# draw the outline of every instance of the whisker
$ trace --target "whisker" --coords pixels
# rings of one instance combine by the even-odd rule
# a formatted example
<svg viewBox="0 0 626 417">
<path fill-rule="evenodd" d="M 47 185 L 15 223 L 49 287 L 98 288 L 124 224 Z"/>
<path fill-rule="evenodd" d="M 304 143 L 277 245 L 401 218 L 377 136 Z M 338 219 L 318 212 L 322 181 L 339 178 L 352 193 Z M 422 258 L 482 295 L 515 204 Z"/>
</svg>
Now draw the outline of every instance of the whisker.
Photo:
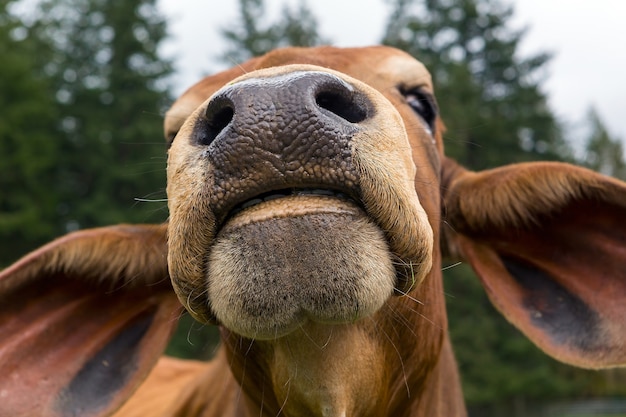
<svg viewBox="0 0 626 417">
<path fill-rule="evenodd" d="M 230 56 L 226 56 L 226 57 L 233 65 L 238 67 L 244 74 L 247 74 L 248 72 L 242 65 Z"/>
<path fill-rule="evenodd" d="M 264 413 L 263 412 L 264 405 L 265 389 L 265 383 L 262 384 L 261 401 L 260 408 L 260 412 L 259 416 L 262 417 L 263 417 Z"/>
<path fill-rule="evenodd" d="M 247 357 L 251 351 L 253 347 L 256 337 L 255 335 L 255 337 L 250 339 L 250 342 L 247 348 L 245 353 L 243 354 Z M 243 340 L 242 341 L 243 343 Z"/>
<path fill-rule="evenodd" d="M 413 336 L 417 337 L 417 335 L 410 321 L 403 314 L 399 313 L 394 309 L 390 306 L 388 306 L 390 316 L 393 320 L 397 322 L 405 328 L 409 330 L 413 335 Z M 399 336 L 400 334 L 397 330 L 395 326 L 393 328 L 397 335 Z"/>
<path fill-rule="evenodd" d="M 302 325 L 303 324 L 299 324 L 299 327 L 302 331 L 306 337 L 308 339 L 320 350 L 324 350 L 329 344 L 331 339 L 332 339 L 334 329 L 332 327 L 328 338 L 324 344 L 320 345 L 308 334 Z"/>
<path fill-rule="evenodd" d="M 187 334 L 187 335 L 186 339 L 188 344 L 192 346 L 195 346 L 191 339 L 191 332 L 193 329 L 193 321 L 188 329 Z"/>
<path fill-rule="evenodd" d="M 241 384 L 239 385 L 239 389 L 237 395 L 236 404 L 239 404 L 241 401 L 242 396 L 243 398 L 243 390 L 246 374 L 247 364 L 247 360 L 248 356 L 245 356 L 244 359 L 243 368 L 241 378 Z"/>
<path fill-rule="evenodd" d="M 196 313 L 191 306 L 192 296 L 193 290 L 191 290 L 188 295 L 187 298 L 187 302 L 185 306 L 185 308 L 189 310 L 192 313 L 196 315 L 197 315 L 197 311 Z M 192 299 L 197 301 L 198 297 L 196 297 Z"/>
<path fill-rule="evenodd" d="M 398 348 L 393 341 L 386 331 L 385 332 L 384 326 L 378 326 L 378 323 L 375 322 L 376 325 L 386 337 L 390 344 L 396 352 L 399 359 L 400 364 L 404 382 L 407 392 L 407 394 L 410 398 L 410 388 L 403 358 Z"/>
<path fill-rule="evenodd" d="M 464 263 L 459 261 L 451 265 L 446 266 L 441 269 L 441 271 L 443 271 L 454 268 L 458 266 L 463 264 Z"/>
<path fill-rule="evenodd" d="M 410 311 L 411 311 L 416 314 L 439 330 L 441 331 L 445 331 L 443 327 L 427 317 L 423 314 L 413 308 L 410 308 L 409 306 Z"/>
<path fill-rule="evenodd" d="M 134 198 L 134 201 L 141 202 L 166 202 L 170 201 L 166 198 L 164 199 L 154 199 L 138 198 Z"/>
<path fill-rule="evenodd" d="M 456 231 L 452 225 L 446 220 L 443 220 L 442 223 L 448 227 L 453 231 L 456 232 Z"/>
<path fill-rule="evenodd" d="M 410 295 L 406 292 L 396 289 L 396 291 L 400 293 L 403 297 L 405 297 L 419 305 L 425 305 L 425 303 L 418 299 Z"/>
<path fill-rule="evenodd" d="M 287 391 L 285 397 L 285 399 L 282 404 L 275 417 L 279 417 L 282 413 L 283 410 L 286 406 L 287 401 L 289 397 L 291 385 L 291 377 L 289 377 L 289 379 L 285 382 L 284 387 L 285 385 L 287 387 Z M 297 363 L 295 369 L 296 375 L 297 373 Z"/>
</svg>

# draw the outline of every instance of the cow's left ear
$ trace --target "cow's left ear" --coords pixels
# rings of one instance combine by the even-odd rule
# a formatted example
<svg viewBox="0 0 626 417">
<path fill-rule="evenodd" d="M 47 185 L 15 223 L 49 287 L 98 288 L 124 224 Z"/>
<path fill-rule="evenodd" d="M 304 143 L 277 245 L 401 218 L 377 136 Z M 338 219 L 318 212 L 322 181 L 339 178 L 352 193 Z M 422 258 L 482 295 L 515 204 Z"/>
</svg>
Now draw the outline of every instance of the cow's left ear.
<svg viewBox="0 0 626 417">
<path fill-rule="evenodd" d="M 166 251 L 166 226 L 126 226 L 122 225 L 72 233 L 51 243 L 28 255 L 0 273 L 0 415 L 15 416 L 105 416 L 114 411 L 130 396 L 145 377 L 163 351 L 175 325 L 180 306 L 172 290 L 167 272 Z"/>
<path fill-rule="evenodd" d="M 469 172 L 447 159 L 443 174 L 443 220 L 444 250 L 469 262 L 481 280 L 491 300 L 498 310 L 544 351 L 557 359 L 580 367 L 599 368 L 626 365 L 626 184 L 582 168 L 560 163 L 535 163 L 517 164 L 478 173 Z"/>
</svg>

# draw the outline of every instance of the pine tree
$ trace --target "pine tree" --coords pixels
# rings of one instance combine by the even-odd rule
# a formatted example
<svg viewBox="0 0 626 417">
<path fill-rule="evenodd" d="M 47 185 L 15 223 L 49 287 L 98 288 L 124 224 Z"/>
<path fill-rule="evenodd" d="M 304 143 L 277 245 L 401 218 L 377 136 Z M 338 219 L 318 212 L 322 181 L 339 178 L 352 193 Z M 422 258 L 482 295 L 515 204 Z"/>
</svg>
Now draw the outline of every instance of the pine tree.
<svg viewBox="0 0 626 417">
<path fill-rule="evenodd" d="M 157 55 L 157 47 L 165 35 L 165 23 L 156 11 L 155 0 L 132 0 L 121 2 L 102 0 L 43 0 L 32 34 L 42 45 L 41 64 L 49 78 L 53 81 L 61 119 L 57 131 L 63 156 L 58 162 L 62 168 L 56 192 L 62 197 L 60 214 L 67 230 L 124 222 L 156 222 L 165 219 L 165 205 L 137 203 L 135 199 L 155 195 L 162 198 L 165 185 L 165 149 L 162 131 L 162 106 L 169 98 L 164 79 L 170 72 L 170 65 Z"/>
<path fill-rule="evenodd" d="M 0 54 L 2 61 L 0 68 L 0 107 L 3 113 L 0 122 L 0 268 L 8 264 L 34 247 L 43 243 L 59 233 L 60 229 L 57 220 L 58 197 L 53 191 L 57 175 L 58 144 L 50 133 L 55 131 L 57 116 L 56 105 L 50 94 L 50 85 L 36 64 L 36 48 L 27 35 L 29 30 L 20 19 L 10 13 L 12 1 L 0 0 L 0 7 L 6 12 L 0 15 Z"/>
<path fill-rule="evenodd" d="M 226 28 L 222 30 L 222 35 L 229 45 L 222 57 L 223 61 L 231 65 L 245 61 L 253 56 L 259 56 L 279 47 L 289 46 L 313 46 L 329 42 L 317 33 L 317 19 L 306 4 L 305 0 L 301 0 L 296 10 L 285 4 L 280 20 L 272 24 L 262 26 L 258 23 L 267 20 L 264 0 L 239 0 L 239 11 L 240 23 L 231 24 Z"/>
<path fill-rule="evenodd" d="M 585 166 L 604 174 L 626 180 L 626 163 L 624 159 L 624 150 L 622 142 L 619 138 L 613 138 L 607 128 L 603 121 L 595 109 L 589 109 L 587 118 L 591 131 L 586 143 L 585 152 L 582 162 Z"/>
<path fill-rule="evenodd" d="M 542 73 L 550 56 L 544 53 L 525 58 L 519 57 L 518 48 L 525 31 L 513 31 L 508 25 L 514 10 L 498 0 L 463 0 L 452 2 L 444 0 L 395 0 L 383 42 L 407 51 L 424 63 L 432 72 L 443 117 L 448 129 L 445 137 L 446 153 L 470 168 L 482 169 L 507 163 L 541 159 L 562 159 L 570 157 L 558 124 L 547 104 L 546 97 L 541 88 Z"/>
</svg>

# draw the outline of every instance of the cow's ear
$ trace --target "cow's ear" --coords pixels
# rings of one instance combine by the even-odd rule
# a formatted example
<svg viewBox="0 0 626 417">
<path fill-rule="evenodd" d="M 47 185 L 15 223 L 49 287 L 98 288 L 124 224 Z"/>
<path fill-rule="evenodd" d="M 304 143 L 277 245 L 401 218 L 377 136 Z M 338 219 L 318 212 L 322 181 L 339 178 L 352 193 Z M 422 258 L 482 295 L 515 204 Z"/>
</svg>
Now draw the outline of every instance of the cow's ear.
<svg viewBox="0 0 626 417">
<path fill-rule="evenodd" d="M 173 292 L 167 273 L 166 250 L 166 226 L 126 226 L 122 225 L 72 233 L 51 243 L 28 255 L 0 273 L 0 415 L 15 416 L 108 416 L 136 389 L 163 351 L 174 327 L 180 306 Z"/>
<path fill-rule="evenodd" d="M 534 163 L 518 164 L 478 173 L 468 172 L 449 160 L 444 165 L 443 235 L 448 252 L 469 262 L 481 280 L 492 302 L 506 317 L 545 352 L 560 360 L 580 367 L 597 368 L 626 365 L 626 184 L 579 167 L 560 163 Z"/>
</svg>

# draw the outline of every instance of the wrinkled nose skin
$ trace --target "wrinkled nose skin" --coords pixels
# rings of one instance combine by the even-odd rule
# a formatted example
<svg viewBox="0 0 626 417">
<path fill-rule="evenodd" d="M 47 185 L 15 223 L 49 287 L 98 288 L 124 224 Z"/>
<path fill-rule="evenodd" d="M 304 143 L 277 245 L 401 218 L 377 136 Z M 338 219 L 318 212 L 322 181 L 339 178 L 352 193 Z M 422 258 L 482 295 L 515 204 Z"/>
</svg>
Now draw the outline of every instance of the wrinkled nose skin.
<svg viewBox="0 0 626 417">
<path fill-rule="evenodd" d="M 374 107 L 367 97 L 350 84 L 332 74 L 319 71 L 296 71 L 268 78 L 252 78 L 227 86 L 216 93 L 206 107 L 205 117 L 197 120 L 191 140 L 195 145 L 206 146 L 204 153 L 212 165 L 213 176 L 210 205 L 218 213 L 225 213 L 232 209 L 224 204 L 234 205 L 263 192 L 299 187 L 319 187 L 346 190 L 357 189 L 358 175 L 352 160 L 351 137 L 362 128 L 360 124 L 373 116 Z"/>
</svg>

